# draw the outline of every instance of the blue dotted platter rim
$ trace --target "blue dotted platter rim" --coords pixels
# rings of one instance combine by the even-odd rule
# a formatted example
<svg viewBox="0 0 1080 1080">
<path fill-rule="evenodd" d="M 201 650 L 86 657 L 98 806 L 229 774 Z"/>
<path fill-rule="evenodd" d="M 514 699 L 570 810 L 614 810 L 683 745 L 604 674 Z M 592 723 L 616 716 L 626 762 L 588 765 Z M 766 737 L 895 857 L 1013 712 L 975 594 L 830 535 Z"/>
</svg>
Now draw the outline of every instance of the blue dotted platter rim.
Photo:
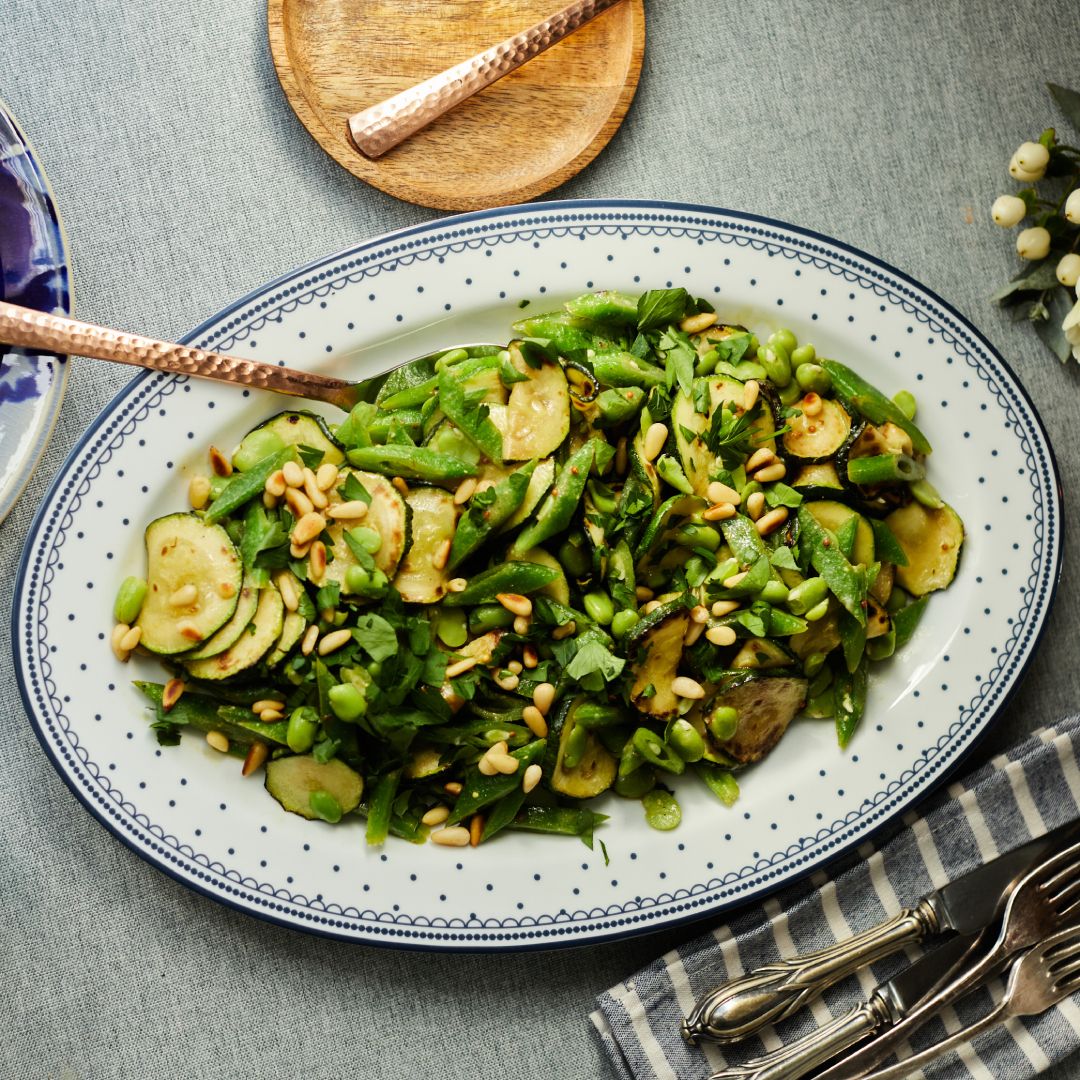
<svg viewBox="0 0 1080 1080">
<path fill-rule="evenodd" d="M 361 279 L 454 251 L 564 235 L 671 234 L 761 246 L 773 253 L 810 262 L 902 309 L 961 354 L 1017 426 L 1033 494 L 1035 554 L 1023 604 L 993 668 L 946 734 L 873 798 L 791 845 L 694 887 L 573 912 L 497 919 L 443 918 L 343 907 L 243 876 L 166 833 L 121 792 L 79 746 L 57 694 L 48 655 L 48 619 L 38 617 L 48 598 L 51 569 L 83 493 L 126 435 L 186 379 L 148 372 L 136 376 L 102 413 L 70 453 L 41 506 L 27 539 L 16 583 L 11 625 L 20 693 L 42 747 L 79 800 L 117 838 L 164 873 L 219 902 L 276 923 L 350 941 L 413 948 L 493 950 L 555 947 L 629 936 L 712 915 L 762 895 L 817 868 L 859 844 L 943 781 L 972 749 L 1017 686 L 1037 647 L 1057 585 L 1062 563 L 1060 485 L 1052 448 L 1032 403 L 1013 372 L 985 337 L 943 299 L 882 261 L 820 234 L 759 216 L 705 206 L 634 200 L 535 203 L 460 215 L 388 234 L 284 275 L 224 309 L 186 336 L 185 343 L 226 350 L 281 314 Z"/>
</svg>

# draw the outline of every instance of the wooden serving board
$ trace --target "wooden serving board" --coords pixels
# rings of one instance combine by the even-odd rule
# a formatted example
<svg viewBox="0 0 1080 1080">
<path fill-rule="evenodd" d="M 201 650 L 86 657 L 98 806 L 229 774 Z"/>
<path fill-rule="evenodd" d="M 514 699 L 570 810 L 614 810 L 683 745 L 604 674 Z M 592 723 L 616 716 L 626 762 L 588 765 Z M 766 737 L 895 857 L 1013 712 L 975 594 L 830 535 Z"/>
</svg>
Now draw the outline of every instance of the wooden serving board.
<svg viewBox="0 0 1080 1080">
<path fill-rule="evenodd" d="M 347 131 L 347 117 L 455 64 L 554 13 L 560 0 L 268 0 L 268 28 L 271 51 L 282 87 L 295 113 L 325 151 L 356 176 L 403 200 L 438 209 L 469 210 L 525 201 L 548 191 L 577 173 L 607 144 L 624 117 L 636 90 L 644 48 L 645 25 L 643 0 L 624 0 L 543 54 L 465 102 L 375 162 L 355 150 Z"/>
</svg>

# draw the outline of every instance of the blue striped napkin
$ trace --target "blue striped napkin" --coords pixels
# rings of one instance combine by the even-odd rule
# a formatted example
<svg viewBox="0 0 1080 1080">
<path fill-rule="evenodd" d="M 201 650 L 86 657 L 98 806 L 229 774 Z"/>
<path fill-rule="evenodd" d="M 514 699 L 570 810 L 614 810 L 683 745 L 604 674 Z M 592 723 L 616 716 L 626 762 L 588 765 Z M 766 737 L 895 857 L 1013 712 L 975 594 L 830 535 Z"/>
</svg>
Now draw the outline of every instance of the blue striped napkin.
<svg viewBox="0 0 1080 1080">
<path fill-rule="evenodd" d="M 817 873 L 756 906 L 744 908 L 724 924 L 665 955 L 600 996 L 591 1020 L 618 1076 L 630 1080 L 701 1080 L 717 1069 L 773 1049 L 842 1014 L 922 952 L 915 946 L 837 984 L 809 1008 L 735 1047 L 689 1047 L 679 1035 L 679 1024 L 698 997 L 720 983 L 779 957 L 820 949 L 882 921 L 934 888 L 1016 846 L 1080 815 L 1080 716 L 1039 731 L 941 792 L 903 820 L 903 829 L 876 845 L 868 842 L 857 851 L 858 861 Z M 1080 994 L 1042 1015 L 993 1029 L 913 1075 L 1015 1079 L 1039 1073 L 1080 1046 Z M 998 979 L 918 1032 L 899 1056 L 925 1047 L 985 1013 L 1003 995 L 1004 981 Z"/>
</svg>

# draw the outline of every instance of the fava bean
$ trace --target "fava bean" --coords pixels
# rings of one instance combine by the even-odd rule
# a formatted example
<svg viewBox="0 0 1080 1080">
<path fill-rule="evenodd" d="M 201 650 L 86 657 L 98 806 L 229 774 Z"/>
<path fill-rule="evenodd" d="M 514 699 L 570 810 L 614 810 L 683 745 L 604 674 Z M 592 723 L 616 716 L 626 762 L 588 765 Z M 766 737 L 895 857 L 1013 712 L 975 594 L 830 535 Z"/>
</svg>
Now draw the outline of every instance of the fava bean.
<svg viewBox="0 0 1080 1080">
<path fill-rule="evenodd" d="M 703 757 L 705 750 L 705 743 L 699 732 L 687 720 L 679 718 L 670 724 L 667 734 L 667 743 L 685 762 L 692 763 L 698 761 Z"/>
<path fill-rule="evenodd" d="M 909 485 L 912 496 L 921 504 L 931 510 L 941 509 L 945 504 L 934 486 L 924 479 L 919 479 Z"/>
<path fill-rule="evenodd" d="M 908 391 L 903 390 L 896 393 L 893 397 L 893 401 L 909 421 L 913 421 L 917 411 L 917 405 L 915 397 Z"/>
<path fill-rule="evenodd" d="M 677 800 L 674 795 L 667 791 L 653 789 L 641 797 L 647 823 L 653 828 L 662 831 L 669 831 L 677 827 L 681 821 L 681 809 Z"/>
<path fill-rule="evenodd" d="M 349 683 L 343 683 L 330 688 L 328 692 L 328 698 L 331 709 L 338 718 L 344 721 L 351 721 L 357 719 L 366 712 L 367 704 L 363 693 L 356 687 Z"/>
<path fill-rule="evenodd" d="M 739 714 L 735 708 L 728 706 L 716 706 L 709 717 L 708 728 L 711 736 L 719 742 L 725 742 L 734 736 L 738 726 Z"/>
<path fill-rule="evenodd" d="M 805 613 L 803 617 L 807 622 L 814 622 L 819 620 L 825 616 L 828 612 L 828 599 L 825 599 Z"/>
<path fill-rule="evenodd" d="M 614 784 L 614 792 L 624 798 L 639 799 L 653 788 L 656 783 L 656 775 L 653 769 L 648 767 L 641 767 L 624 777 L 618 777 Z"/>
<path fill-rule="evenodd" d="M 826 654 L 820 652 L 816 652 L 808 655 L 803 663 L 804 673 L 808 678 L 813 678 L 820 673 L 826 660 Z"/>
<path fill-rule="evenodd" d="M 787 607 L 794 615 L 803 615 L 826 599 L 829 591 L 828 586 L 824 579 L 820 577 L 813 577 L 804 581 L 789 591 L 786 600 Z"/>
<path fill-rule="evenodd" d="M 696 770 L 697 774 L 716 797 L 726 806 L 730 807 L 736 802 L 739 796 L 739 785 L 730 771 L 701 763 Z"/>
<path fill-rule="evenodd" d="M 436 623 L 436 632 L 441 642 L 452 649 L 459 648 L 465 644 L 468 639 L 468 626 L 465 612 L 459 609 L 444 609 L 439 612 Z"/>
<path fill-rule="evenodd" d="M 826 395 L 831 389 L 831 379 L 827 371 L 818 364 L 810 362 L 802 364 L 796 369 L 795 376 L 797 383 L 802 390 L 808 392 L 814 392 L 820 395 Z"/>
<path fill-rule="evenodd" d="M 134 624 L 141 610 L 148 588 L 146 580 L 129 575 L 121 584 L 116 597 L 114 607 L 114 619 L 116 623 Z"/>
<path fill-rule="evenodd" d="M 583 540 L 576 534 L 560 544 L 558 552 L 558 559 L 570 578 L 577 580 L 587 577 L 591 569 L 591 560 L 583 548 Z"/>
<path fill-rule="evenodd" d="M 468 614 L 468 627 L 470 635 L 477 636 L 493 630 L 510 627 L 514 620 L 514 614 L 500 604 L 487 604 L 473 608 Z"/>
<path fill-rule="evenodd" d="M 789 356 L 798 346 L 798 341 L 791 329 L 782 328 L 770 335 L 766 342 L 768 346 L 775 347 L 779 344 Z"/>
<path fill-rule="evenodd" d="M 382 543 L 382 538 L 379 532 L 366 526 L 358 526 L 348 530 L 349 535 L 362 549 L 370 554 L 375 554 L 380 550 Z"/>
<path fill-rule="evenodd" d="M 773 344 L 770 338 L 770 343 L 758 352 L 758 362 L 764 367 L 769 379 L 780 390 L 790 384 L 792 377 L 792 371 L 788 351 L 778 342 Z"/>
<path fill-rule="evenodd" d="M 320 789 L 309 793 L 309 807 L 316 816 L 327 823 L 335 824 L 342 819 L 342 809 L 337 799 L 327 791 Z"/>
<path fill-rule="evenodd" d="M 638 622 L 640 618 L 636 611 L 630 610 L 623 610 L 615 613 L 611 623 L 611 631 L 616 640 L 622 640 Z"/>
<path fill-rule="evenodd" d="M 758 594 L 758 598 L 772 604 L 778 604 L 786 602 L 789 596 L 789 590 L 782 582 L 775 580 L 768 581 Z"/>
<path fill-rule="evenodd" d="M 797 369 L 803 365 L 809 363 L 813 363 L 816 359 L 816 348 L 811 344 L 807 343 L 799 346 L 791 351 L 790 358 L 793 369 Z"/>
<path fill-rule="evenodd" d="M 615 614 L 613 602 L 607 593 L 599 590 L 594 590 L 584 595 L 583 602 L 586 614 L 595 622 L 601 625 L 609 625 L 612 621 Z"/>
<path fill-rule="evenodd" d="M 319 725 L 318 713 L 313 709 L 305 705 L 293 710 L 288 723 L 286 735 L 286 742 L 290 749 L 297 754 L 306 753 L 314 744 Z"/>
</svg>

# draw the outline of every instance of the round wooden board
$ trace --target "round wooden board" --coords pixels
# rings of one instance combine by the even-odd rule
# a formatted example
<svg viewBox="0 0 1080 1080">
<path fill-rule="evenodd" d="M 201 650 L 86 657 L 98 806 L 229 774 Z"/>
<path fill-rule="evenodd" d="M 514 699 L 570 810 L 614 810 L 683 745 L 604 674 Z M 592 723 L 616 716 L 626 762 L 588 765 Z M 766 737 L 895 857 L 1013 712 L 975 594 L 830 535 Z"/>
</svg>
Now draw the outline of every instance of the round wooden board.
<svg viewBox="0 0 1080 1080">
<path fill-rule="evenodd" d="M 559 5 L 553 0 L 268 0 L 269 43 L 279 79 L 292 108 L 323 149 L 357 177 L 403 200 L 445 210 L 470 210 L 526 201 L 552 189 L 580 171 L 607 144 L 624 117 L 636 90 L 644 48 L 645 23 L 643 0 L 624 0 L 538 57 L 460 105 L 375 162 L 355 149 L 347 132 L 347 117 L 459 62 L 550 15 Z"/>
</svg>

